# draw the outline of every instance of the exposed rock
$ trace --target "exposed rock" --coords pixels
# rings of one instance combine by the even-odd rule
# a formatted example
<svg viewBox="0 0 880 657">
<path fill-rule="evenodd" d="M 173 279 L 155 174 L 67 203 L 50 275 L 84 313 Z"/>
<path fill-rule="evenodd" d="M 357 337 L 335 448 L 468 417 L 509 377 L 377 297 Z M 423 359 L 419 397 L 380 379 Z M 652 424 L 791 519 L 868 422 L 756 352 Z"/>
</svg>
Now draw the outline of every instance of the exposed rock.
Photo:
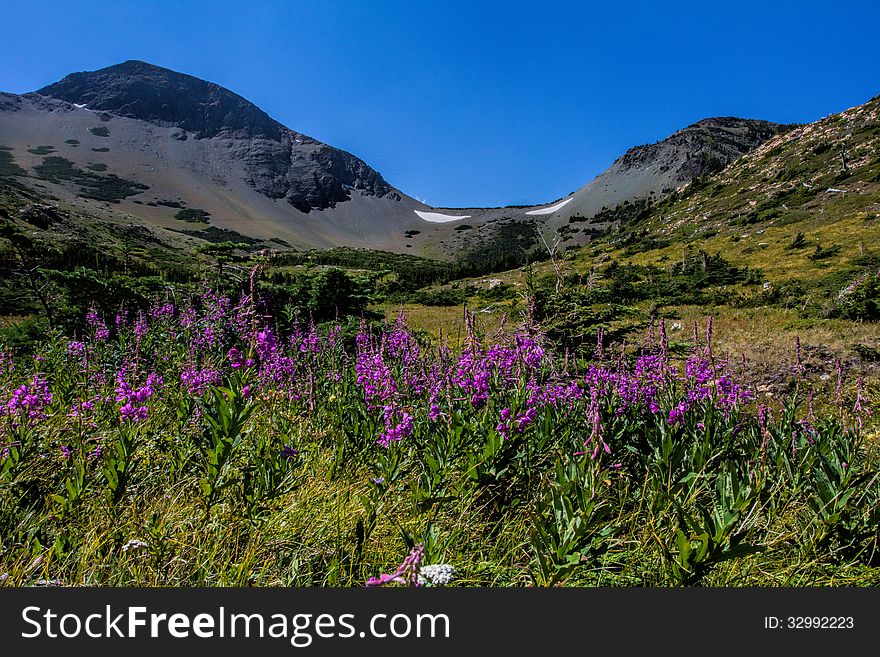
<svg viewBox="0 0 880 657">
<path fill-rule="evenodd" d="M 69 217 L 69 212 L 59 210 L 58 208 L 45 204 L 32 204 L 22 207 L 19 211 L 19 216 L 28 223 L 40 229 L 47 229 L 51 224 L 60 223 L 64 223 Z"/>
<path fill-rule="evenodd" d="M 96 112 L 101 120 L 116 115 L 180 129 L 170 133 L 173 140 L 184 141 L 191 135 L 198 139 L 224 139 L 229 141 L 229 157 L 244 162 L 248 176 L 245 181 L 262 194 L 274 199 L 283 199 L 303 212 L 332 207 L 349 199 L 352 190 L 397 201 L 402 197 L 379 174 L 360 159 L 283 126 L 247 100 L 216 84 L 140 61 L 128 61 L 121 64 L 90 72 L 74 73 L 36 92 L 40 96 L 49 97 Z M 46 109 L 59 109 L 58 103 L 46 104 Z"/>
<path fill-rule="evenodd" d="M 129 61 L 95 71 L 74 73 L 53 84 L 37 90 L 38 94 L 85 106 L 91 111 L 105 111 L 112 114 L 148 121 L 159 125 L 177 126 L 202 138 L 221 136 L 231 137 L 280 139 L 283 127 L 254 105 L 236 94 L 218 85 L 140 61 Z"/>
</svg>

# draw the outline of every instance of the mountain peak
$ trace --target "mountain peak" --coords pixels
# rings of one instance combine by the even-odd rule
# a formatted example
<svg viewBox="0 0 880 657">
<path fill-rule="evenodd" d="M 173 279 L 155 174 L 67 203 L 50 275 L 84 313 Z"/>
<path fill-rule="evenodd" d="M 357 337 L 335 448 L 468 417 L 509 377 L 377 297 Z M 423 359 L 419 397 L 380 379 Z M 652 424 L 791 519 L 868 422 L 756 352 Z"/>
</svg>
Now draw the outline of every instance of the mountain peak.
<svg viewBox="0 0 880 657">
<path fill-rule="evenodd" d="M 88 109 L 106 112 L 168 126 L 175 126 L 196 134 L 200 138 L 220 136 L 226 137 L 279 139 L 284 128 L 255 105 L 220 85 L 139 60 L 129 60 L 121 63 L 94 71 L 73 73 L 55 83 L 39 89 L 36 93 L 72 103 L 86 105 Z"/>
<path fill-rule="evenodd" d="M 721 168 L 777 134 L 795 127 L 766 121 L 726 116 L 706 118 L 692 124 L 653 144 L 647 144 L 629 149 L 615 164 L 625 168 L 652 163 L 667 167 L 677 166 L 682 175 L 675 186 L 708 172 Z"/>
</svg>

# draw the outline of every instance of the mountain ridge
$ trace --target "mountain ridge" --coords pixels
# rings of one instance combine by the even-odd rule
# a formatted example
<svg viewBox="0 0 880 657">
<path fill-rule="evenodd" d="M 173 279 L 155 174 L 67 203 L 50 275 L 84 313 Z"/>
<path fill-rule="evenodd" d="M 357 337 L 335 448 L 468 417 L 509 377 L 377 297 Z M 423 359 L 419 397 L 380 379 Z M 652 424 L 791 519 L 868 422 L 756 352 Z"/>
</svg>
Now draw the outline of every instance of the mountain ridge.
<svg viewBox="0 0 880 657">
<path fill-rule="evenodd" d="M 30 172 L 46 170 L 46 157 L 66 159 L 68 175 L 100 185 L 102 176 L 85 178 L 74 171 L 100 171 L 132 182 L 132 195 L 113 200 L 125 211 L 151 225 L 174 229 L 173 215 L 152 209 L 170 200 L 203 210 L 209 225 L 262 239 L 278 238 L 298 248 L 352 245 L 448 259 L 496 245 L 500 234 L 527 234 L 532 248 L 540 248 L 539 232 L 553 237 L 576 216 L 587 220 L 611 208 L 640 199 L 658 199 L 708 171 L 717 170 L 787 127 L 765 121 L 715 116 L 698 121 L 657 142 L 631 148 L 595 179 L 562 199 L 537 205 L 488 208 L 431 208 L 396 189 L 362 159 L 282 125 L 250 101 L 219 85 L 138 60 L 131 60 L 94 71 L 76 72 L 31 94 L 14 96 L 21 112 L 0 113 L 0 143 L 8 143 Z M 586 243 L 607 226 L 600 222 L 587 231 L 569 230 L 565 235 L 567 247 Z M 54 193 L 70 196 L 68 179 L 56 176 L 48 179 Z M 45 145 L 63 154 L 34 152 L 32 147 Z M 0 109 L 16 104 L 0 98 Z M 70 148 L 69 141 L 81 142 L 85 148 Z"/>
</svg>

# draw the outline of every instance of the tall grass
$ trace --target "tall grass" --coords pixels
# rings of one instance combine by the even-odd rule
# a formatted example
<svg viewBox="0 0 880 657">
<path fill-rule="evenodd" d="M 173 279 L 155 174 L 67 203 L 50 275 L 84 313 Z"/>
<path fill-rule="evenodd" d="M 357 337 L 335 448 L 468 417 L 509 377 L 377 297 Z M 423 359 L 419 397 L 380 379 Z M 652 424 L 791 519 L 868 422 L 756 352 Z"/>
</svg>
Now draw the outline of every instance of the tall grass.
<svg viewBox="0 0 880 657">
<path fill-rule="evenodd" d="M 267 585 L 361 586 L 375 575 L 393 570 L 417 545 L 421 565 L 452 564 L 459 585 L 874 585 L 878 584 L 878 454 L 861 427 L 871 413 L 859 387 L 839 382 L 835 396 L 814 413 L 810 393 L 800 388 L 773 408 L 758 402 L 739 360 L 713 350 L 711 320 L 683 358 L 671 354 L 663 326 L 635 352 L 606 344 L 600 331 L 592 359 L 549 354 L 535 326 L 480 337 L 470 322 L 463 348 L 453 351 L 443 339 L 429 344 L 408 329 L 404 316 L 385 326 L 361 325 L 354 335 L 338 325 L 302 326 L 282 336 L 252 291 L 237 301 L 208 292 L 179 307 L 164 303 L 137 317 L 89 315 L 87 335 L 50 338 L 34 357 L 3 355 L 0 379 L 0 574 L 6 584 L 226 586 Z"/>
</svg>

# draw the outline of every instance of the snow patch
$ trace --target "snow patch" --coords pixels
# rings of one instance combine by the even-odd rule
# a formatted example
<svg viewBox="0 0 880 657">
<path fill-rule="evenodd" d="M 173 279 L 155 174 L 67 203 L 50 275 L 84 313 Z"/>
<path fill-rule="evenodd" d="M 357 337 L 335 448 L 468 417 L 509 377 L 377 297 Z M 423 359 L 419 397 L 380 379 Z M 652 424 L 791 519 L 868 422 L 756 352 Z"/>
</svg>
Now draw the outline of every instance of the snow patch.
<svg viewBox="0 0 880 657">
<path fill-rule="evenodd" d="M 413 210 L 423 220 L 434 223 L 443 223 L 470 218 L 472 215 L 463 215 L 459 216 L 447 215 L 439 213 L 418 211 L 420 210 Z"/>
<path fill-rule="evenodd" d="M 573 197 L 564 200 L 557 204 L 550 207 L 537 210 L 530 211 L 525 213 L 527 215 L 547 215 L 552 214 L 573 200 Z"/>
</svg>

